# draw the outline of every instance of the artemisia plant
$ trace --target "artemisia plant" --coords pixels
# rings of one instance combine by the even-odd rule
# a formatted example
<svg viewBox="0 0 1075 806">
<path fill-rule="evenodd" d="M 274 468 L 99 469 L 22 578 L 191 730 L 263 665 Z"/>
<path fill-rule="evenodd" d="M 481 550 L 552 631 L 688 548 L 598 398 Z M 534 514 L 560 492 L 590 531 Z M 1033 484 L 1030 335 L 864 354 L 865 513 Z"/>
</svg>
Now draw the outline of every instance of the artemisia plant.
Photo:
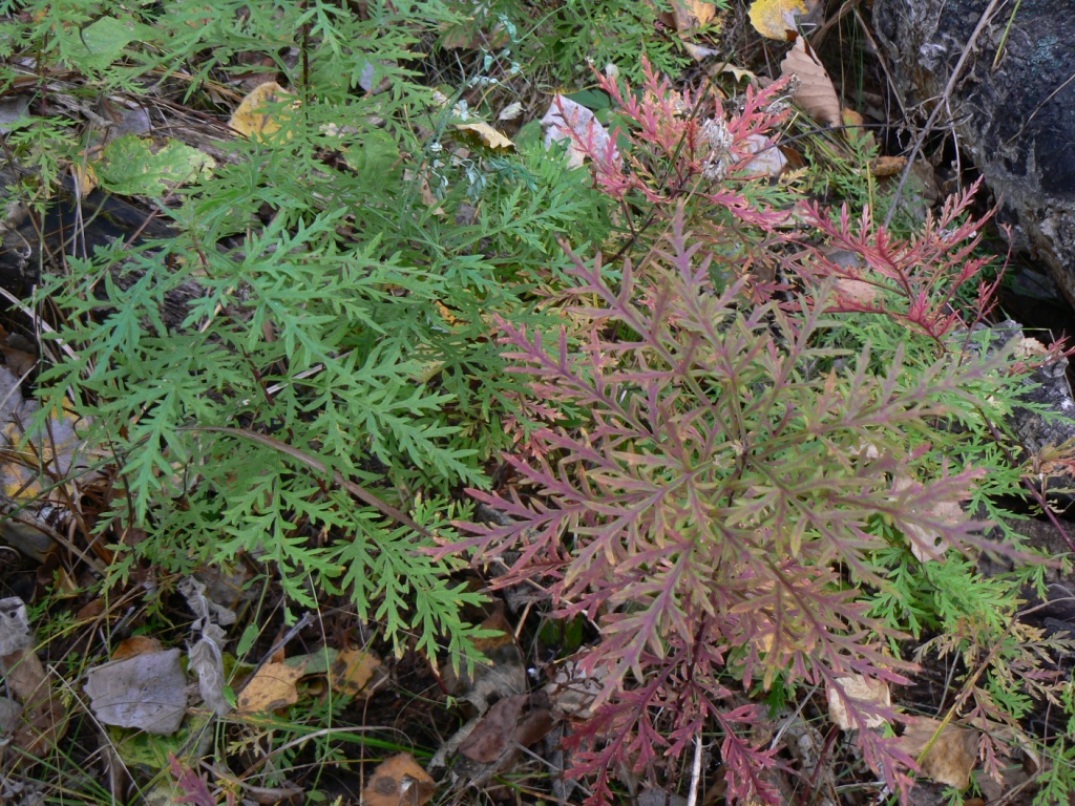
<svg viewBox="0 0 1075 806">
<path fill-rule="evenodd" d="M 956 505 L 967 500 L 985 469 L 965 460 L 964 444 L 978 433 L 946 426 L 976 416 L 986 389 L 1000 387 L 1009 375 L 1005 351 L 965 350 L 955 293 L 977 281 L 982 264 L 971 259 L 972 225 L 956 222 L 967 200 L 952 204 L 911 243 L 893 238 L 864 217 L 855 233 L 846 214 L 835 223 L 815 207 L 800 205 L 794 213 L 810 227 L 786 228 L 792 213 L 765 200 L 764 183 L 750 178 L 750 162 L 782 115 L 772 110 L 782 88 L 749 94 L 738 113 L 699 121 L 693 100 L 650 72 L 639 94 L 602 80 L 630 125 L 599 153 L 585 133 L 575 138 L 592 159 L 596 184 L 636 212 L 648 210 L 665 231 L 641 256 L 609 266 L 573 255 L 568 286 L 554 300 L 566 325 L 554 335 L 499 321 L 506 359 L 530 380 L 531 397 L 519 401 L 521 415 L 537 423 L 523 457 L 506 456 L 515 478 L 501 492 L 470 491 L 475 498 L 507 515 L 507 525 L 463 523 L 469 536 L 444 551 L 471 550 L 478 561 L 504 560 L 511 568 L 495 585 L 534 580 L 547 588 L 558 615 L 591 618 L 601 639 L 582 653 L 581 667 L 604 685 L 596 716 L 573 734 L 582 747 L 573 773 L 596 775 L 594 802 L 609 800 L 609 771 L 624 763 L 635 769 L 688 752 L 703 734 L 719 736 L 718 750 L 733 801 L 782 803 L 767 769 L 779 762 L 762 729 L 770 714 L 752 693 L 778 686 L 820 685 L 844 701 L 867 763 L 894 788 L 905 788 L 915 761 L 866 723 L 874 716 L 893 717 L 885 706 L 850 698 L 841 680 L 850 675 L 901 684 L 914 666 L 893 650 L 901 629 L 870 613 L 872 593 L 886 588 L 887 569 L 876 558 L 892 546 L 893 534 L 926 554 L 939 545 L 959 552 L 982 543 L 981 527 Z M 878 317 L 889 323 L 890 343 L 840 345 L 849 317 Z M 744 268 L 756 260 L 741 249 L 776 244 L 784 282 L 762 285 Z M 863 268 L 852 274 L 821 256 L 817 234 L 860 257 Z M 872 302 L 849 301 L 839 285 L 847 278 L 877 286 Z M 974 289 L 983 308 L 990 288 Z"/>
</svg>

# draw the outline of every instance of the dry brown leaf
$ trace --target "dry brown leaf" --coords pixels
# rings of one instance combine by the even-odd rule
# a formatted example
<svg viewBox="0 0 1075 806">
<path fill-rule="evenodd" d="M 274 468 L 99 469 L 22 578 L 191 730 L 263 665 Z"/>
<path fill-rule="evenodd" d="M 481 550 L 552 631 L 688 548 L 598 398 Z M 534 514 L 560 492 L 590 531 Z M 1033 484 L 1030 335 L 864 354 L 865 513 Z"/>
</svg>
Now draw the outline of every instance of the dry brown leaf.
<svg viewBox="0 0 1075 806">
<path fill-rule="evenodd" d="M 890 177 L 901 173 L 905 166 L 907 161 L 906 157 L 902 156 L 879 156 L 870 163 L 870 170 L 873 176 L 880 178 Z"/>
<path fill-rule="evenodd" d="M 941 560 L 949 548 L 949 544 L 940 533 L 917 524 L 907 524 L 905 530 L 913 555 L 922 562 Z M 964 516 L 963 510 L 956 501 L 940 501 L 933 506 L 929 514 L 935 519 L 945 523 L 954 525 L 960 522 Z M 911 477 L 896 475 L 893 480 L 893 492 L 898 493 L 909 488 L 915 483 Z"/>
<path fill-rule="evenodd" d="M 5 684 L 15 696 L 24 701 L 32 699 L 40 694 L 42 687 L 46 685 L 47 676 L 44 668 L 36 653 L 29 649 L 23 649 L 0 658 L 0 670 Z"/>
<path fill-rule="evenodd" d="M 458 747 L 458 752 L 470 760 L 487 765 L 496 763 L 499 770 L 503 769 L 517 754 L 520 747 L 528 747 L 546 736 L 554 723 L 548 697 L 543 694 L 521 694 L 499 700 L 485 713 Z"/>
<path fill-rule="evenodd" d="M 228 125 L 233 129 L 253 139 L 265 139 L 280 130 L 287 116 L 287 108 L 268 108 L 272 105 L 290 101 L 292 109 L 298 102 L 293 94 L 285 90 L 275 82 L 270 81 L 259 85 L 244 97 L 230 118 Z"/>
<path fill-rule="evenodd" d="M 510 34 L 502 24 L 498 23 L 486 30 L 488 20 L 471 17 L 459 23 L 447 24 L 442 25 L 441 30 L 442 34 L 440 44 L 444 49 L 477 49 L 482 48 L 488 51 L 496 51 L 509 45 L 511 40 Z"/>
<path fill-rule="evenodd" d="M 513 744 L 522 747 L 529 747 L 547 736 L 555 725 L 556 721 L 550 709 L 550 704 L 548 698 L 541 694 L 530 696 L 529 701 L 529 710 L 516 727 L 512 737 Z"/>
<path fill-rule="evenodd" d="M 809 10 L 805 0 L 755 0 L 749 10 L 749 16 L 753 26 L 761 35 L 771 39 L 785 41 L 794 37 L 797 32 L 799 18 L 807 15 Z M 813 5 L 817 5 L 816 0 Z"/>
<path fill-rule="evenodd" d="M 521 102 L 515 101 L 501 109 L 497 116 L 497 120 L 509 122 L 517 119 L 523 114 L 523 106 Z"/>
<path fill-rule="evenodd" d="M 714 56 L 718 55 L 723 51 L 707 46 L 699 45 L 682 39 L 681 44 L 694 61 L 702 62 Z"/>
<path fill-rule="evenodd" d="M 838 276 L 835 282 L 837 294 L 841 302 L 865 305 L 871 305 L 875 304 L 880 293 L 879 288 L 871 282 L 852 276 Z M 822 254 L 832 263 L 844 270 L 848 275 L 862 275 L 866 267 L 865 261 L 860 253 L 844 249 L 832 248 L 822 249 Z"/>
<path fill-rule="evenodd" d="M 276 662 L 270 662 L 261 667 L 254 676 L 244 687 L 238 698 L 238 712 L 245 714 L 265 713 L 278 710 L 298 701 L 297 681 L 305 674 L 305 667 L 295 667 Z"/>
<path fill-rule="evenodd" d="M 710 23 L 716 14 L 716 5 L 700 0 L 672 0 L 671 4 L 676 30 L 680 32 L 702 27 Z"/>
<path fill-rule="evenodd" d="M 80 622 L 94 621 L 100 618 L 105 612 L 106 606 L 104 600 L 100 599 L 93 599 L 85 604 L 76 611 L 75 618 L 75 622 Z"/>
<path fill-rule="evenodd" d="M 33 645 L 33 636 L 30 625 L 27 609 L 22 599 L 18 597 L 0 598 L 0 658 L 28 648 Z"/>
<path fill-rule="evenodd" d="M 67 731 L 67 717 L 62 701 L 50 685 L 43 665 L 36 653 L 27 647 L 0 658 L 0 676 L 13 694 L 22 702 L 22 708 L 15 718 L 19 720 L 12 738 L 14 745 L 30 756 L 43 756 L 49 748 L 54 748 Z"/>
<path fill-rule="evenodd" d="M 471 760 L 484 764 L 490 764 L 497 760 L 505 750 L 510 747 L 512 738 L 529 698 L 528 694 L 521 694 L 501 699 L 490 708 L 459 747 L 459 752 Z"/>
<path fill-rule="evenodd" d="M 783 76 L 794 75 L 799 78 L 799 85 L 792 98 L 809 115 L 823 125 L 837 127 L 842 123 L 841 107 L 834 85 L 827 72 L 803 38 L 800 37 L 781 63 L 781 72 Z"/>
<path fill-rule="evenodd" d="M 436 196 L 430 188 L 427 175 L 423 173 L 417 176 L 419 193 L 423 201 L 430 210 L 432 214 L 442 218 L 447 215 Z M 409 170 L 404 170 L 404 180 L 408 184 L 416 178 L 415 174 Z"/>
<path fill-rule="evenodd" d="M 1025 336 L 1020 336 L 1016 339 L 1013 351 L 1013 355 L 1018 358 L 1027 359 L 1039 358 L 1049 354 L 1049 350 L 1040 340 Z"/>
<path fill-rule="evenodd" d="M 409 753 L 402 753 L 387 759 L 377 766 L 362 793 L 362 803 L 366 806 L 424 806 L 432 797 L 436 789 L 434 781 Z"/>
<path fill-rule="evenodd" d="M 609 152 L 614 157 L 617 152 L 605 127 L 600 124 L 591 110 L 564 96 L 558 95 L 553 98 L 548 110 L 540 122 L 545 131 L 545 146 L 548 150 L 553 142 L 568 140 L 570 144 L 568 151 L 568 165 L 573 168 L 581 166 L 587 157 L 577 143 L 591 140 L 598 153 Z"/>
<path fill-rule="evenodd" d="M 93 667 L 87 670 L 84 689 L 91 700 L 91 709 L 98 720 L 104 724 L 127 728 L 134 728 L 158 735 L 170 735 L 180 728 L 187 706 L 187 679 L 182 667 L 179 649 L 174 648 L 166 651 L 142 654 Z"/>
<path fill-rule="evenodd" d="M 447 50 L 462 49 L 476 49 L 482 45 L 483 33 L 480 27 L 471 19 L 457 24 L 446 24 L 442 26 L 442 33 L 439 45 Z"/>
<path fill-rule="evenodd" d="M 891 698 L 888 686 L 883 680 L 871 680 L 859 675 L 852 675 L 835 680 L 843 689 L 843 695 L 863 703 L 891 707 Z M 850 718 L 845 701 L 838 691 L 830 687 L 827 692 L 830 719 L 843 731 L 859 729 L 861 725 Z M 880 716 L 871 716 L 866 719 L 866 726 L 872 728 L 880 727 L 887 723 Z"/>
<path fill-rule="evenodd" d="M 604 680 L 608 672 L 599 666 L 590 674 L 585 673 L 575 660 L 566 660 L 556 666 L 551 679 L 544 689 L 552 704 L 553 715 L 560 718 L 585 720 L 593 718 L 596 700 L 604 688 Z"/>
<path fill-rule="evenodd" d="M 475 646 L 488 660 L 490 664 L 477 667 L 474 678 L 456 675 L 451 665 L 446 665 L 441 669 L 444 684 L 449 692 L 474 705 L 480 713 L 484 713 L 495 701 L 525 692 L 528 687 L 522 653 L 515 640 L 510 626 L 501 610 L 497 609 L 479 625 L 483 630 L 496 631 L 488 637 L 475 640 Z"/>
<path fill-rule="evenodd" d="M 876 286 L 868 282 L 849 278 L 838 278 L 835 284 L 837 295 L 842 302 L 851 303 L 867 306 L 875 304 L 878 297 L 878 290 Z"/>
<path fill-rule="evenodd" d="M 542 693 L 532 694 L 523 693 L 499 700 L 479 719 L 470 721 L 462 730 L 468 731 L 456 749 L 463 758 L 472 763 L 467 765 L 466 772 L 472 783 L 486 781 L 496 774 L 513 768 L 521 753 L 521 749 L 529 746 L 545 737 L 555 724 L 548 697 Z"/>
<path fill-rule="evenodd" d="M 133 636 L 120 642 L 110 658 L 114 661 L 121 660 L 146 653 L 163 651 L 164 647 L 159 639 L 148 636 Z"/>
<path fill-rule="evenodd" d="M 787 166 L 788 160 L 779 147 L 768 138 L 759 134 L 749 134 L 744 142 L 745 150 L 755 155 L 745 167 L 744 171 L 749 174 L 774 179 L 779 177 Z"/>
<path fill-rule="evenodd" d="M 937 720 L 922 717 L 917 719 L 906 728 L 898 743 L 901 750 L 916 758 L 920 758 L 923 772 L 933 781 L 963 790 L 969 785 L 971 772 L 977 763 L 978 755 L 978 731 L 952 724 L 944 724 Z M 940 734 L 933 739 L 939 729 Z"/>
</svg>

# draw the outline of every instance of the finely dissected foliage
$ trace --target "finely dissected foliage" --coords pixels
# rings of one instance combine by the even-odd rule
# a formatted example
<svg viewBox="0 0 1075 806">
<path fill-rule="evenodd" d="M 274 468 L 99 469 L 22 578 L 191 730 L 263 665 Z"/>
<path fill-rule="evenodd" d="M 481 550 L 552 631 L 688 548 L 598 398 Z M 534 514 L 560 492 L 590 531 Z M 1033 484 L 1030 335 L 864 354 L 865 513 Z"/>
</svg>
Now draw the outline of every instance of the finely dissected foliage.
<svg viewBox="0 0 1075 806">
<path fill-rule="evenodd" d="M 735 239 L 713 238 L 714 247 L 735 250 L 741 273 L 757 267 L 766 267 L 771 259 L 770 248 L 778 240 L 772 230 L 787 220 L 787 211 L 775 208 L 787 195 L 757 179 L 756 155 L 776 146 L 771 134 L 787 115 L 787 106 L 780 101 L 787 82 L 779 81 L 759 93 L 749 89 L 738 112 L 726 116 L 712 97 L 700 92 L 673 90 L 668 79 L 657 74 L 649 63 L 643 60 L 644 84 L 637 94 L 608 77 L 599 75 L 599 84 L 620 107 L 623 130 L 614 130 L 606 148 L 597 146 L 591 132 L 570 132 L 576 146 L 593 161 L 596 186 L 620 203 L 623 224 L 637 238 L 657 229 L 653 222 L 667 216 L 668 206 L 677 201 L 687 201 L 684 210 L 692 226 L 707 222 L 717 227 L 730 226 L 736 229 Z M 624 150 L 616 146 L 623 136 L 629 137 L 632 148 Z M 753 279 L 762 281 L 766 273 L 764 269 Z"/>
<path fill-rule="evenodd" d="M 946 200 L 939 217 L 929 214 L 920 234 L 907 241 L 896 240 L 883 230 L 875 231 L 869 209 L 863 210 L 855 227 L 845 206 L 836 221 L 815 205 L 807 205 L 807 223 L 817 228 L 832 254 L 854 255 L 858 260 L 844 265 L 823 256 L 811 264 L 800 264 L 800 272 L 815 282 L 832 276 L 841 280 L 838 309 L 866 313 L 884 313 L 939 341 L 958 326 L 967 326 L 968 306 L 971 310 L 970 322 L 980 322 L 994 305 L 999 278 L 990 283 L 980 279 L 990 259 L 980 253 L 980 231 L 989 219 L 973 220 L 967 213 L 981 182 Z M 963 305 L 960 296 L 967 296 L 968 286 L 974 295 L 971 306 Z M 900 298 L 899 307 L 892 309 L 887 302 L 890 295 Z"/>
<path fill-rule="evenodd" d="M 678 757 L 706 731 L 717 730 L 731 797 L 780 802 L 765 769 L 775 763 L 774 749 L 755 744 L 751 731 L 767 719 L 763 706 L 744 697 L 742 688 L 820 684 L 847 705 L 868 765 L 904 789 L 915 760 L 865 725 L 872 715 L 893 716 L 885 707 L 849 698 L 840 679 L 852 674 L 900 684 L 915 664 L 900 655 L 898 641 L 909 636 L 908 603 L 890 583 L 892 570 L 989 545 L 963 507 L 996 464 L 982 436 L 981 422 L 1000 419 L 1020 393 L 1009 350 L 987 350 L 987 332 L 961 331 L 955 296 L 983 267 L 970 259 L 974 223 L 956 223 L 968 198 L 953 203 L 912 242 L 903 242 L 864 221 L 853 235 L 846 215 L 835 225 L 810 206 L 799 214 L 864 262 L 862 271 L 841 271 L 795 231 L 781 236 L 787 257 L 778 263 L 803 286 L 761 282 L 744 272 L 734 244 L 768 238 L 788 216 L 751 197 L 757 188 L 741 179 L 747 140 L 765 132 L 772 96 L 748 96 L 741 115 L 713 123 L 731 134 L 721 147 L 727 185 L 699 189 L 715 145 L 701 145 L 697 135 L 705 125 L 685 114 L 681 97 L 651 74 L 640 98 L 604 82 L 634 125 L 629 143 L 599 155 L 588 142 L 598 186 L 628 204 L 663 203 L 669 232 L 640 260 L 610 267 L 572 255 L 569 287 L 550 301 L 567 323 L 556 334 L 501 319 L 504 356 L 530 383 L 530 396 L 519 404 L 539 426 L 521 456 L 505 457 L 516 475 L 507 493 L 470 492 L 511 519 L 505 524 L 462 524 L 473 536 L 450 547 L 475 551 L 479 560 L 503 559 L 511 568 L 495 585 L 530 579 L 546 586 L 560 616 L 584 614 L 600 627 L 600 641 L 583 654 L 583 668 L 603 681 L 602 709 L 574 737 L 588 747 L 574 770 L 598 775 L 595 802 L 609 798 L 608 771 L 621 762 L 640 769 L 663 755 Z M 1007 628 L 994 622 L 961 639 L 964 653 L 989 644 Z M 879 287 L 869 304 L 850 304 L 842 281 L 853 279 Z M 1013 614 L 1017 587 L 998 580 L 994 592 L 994 612 Z M 1040 668 L 1040 662 L 1010 643 L 991 650 Z M 975 572 L 968 563 L 954 574 L 973 591 Z M 888 613 L 873 607 L 877 597 L 888 597 Z M 978 308 L 987 307 L 991 288 L 982 288 Z"/>
<path fill-rule="evenodd" d="M 639 73 L 639 51 L 664 72 L 675 74 L 690 63 L 690 59 L 672 38 L 653 35 L 660 25 L 661 10 L 657 5 L 626 0 L 604 0 L 598 3 L 575 0 L 552 4 L 534 4 L 496 0 L 476 6 L 465 1 L 454 4 L 469 20 L 496 20 L 493 37 L 474 37 L 481 46 L 487 61 L 509 58 L 518 64 L 526 65 L 529 77 L 551 71 L 554 83 L 571 86 L 587 79 L 590 68 L 611 65 L 633 77 Z M 722 7 L 727 4 L 722 0 L 717 5 Z"/>
<path fill-rule="evenodd" d="M 542 150 L 521 147 L 519 156 L 470 151 L 466 161 L 444 156 L 456 114 L 401 65 L 414 58 L 418 39 L 449 14 L 439 3 L 422 4 L 420 17 L 409 6 L 369 3 L 362 14 L 343 13 L 337 3 L 305 4 L 232 4 L 214 10 L 222 29 L 187 25 L 205 6 L 173 2 L 153 21 L 118 3 L 106 9 L 128 26 L 152 22 L 157 49 L 138 49 L 122 69 L 106 71 L 106 88 L 145 93 L 144 72 L 184 65 L 192 104 L 221 61 L 258 48 L 304 54 L 294 67 L 273 62 L 300 101 L 277 110 L 281 130 L 273 136 L 219 143 L 229 154 L 210 175 L 168 197 L 176 237 L 138 249 L 123 243 L 69 261 L 69 273 L 46 284 L 38 299 L 58 301 L 67 321 L 55 337 L 70 348 L 42 378 L 43 415 L 64 405 L 66 389 L 79 389 L 78 411 L 90 425 L 86 443 L 113 457 L 122 470 L 114 512 L 98 524 L 144 529 L 149 537 L 111 567 L 121 576 L 139 555 L 170 571 L 231 560 L 245 553 L 273 564 L 291 601 L 310 607 L 324 588 L 350 593 L 362 619 L 377 619 L 397 646 L 413 640 L 430 655 L 445 635 L 454 660 L 464 652 L 470 632 L 458 609 L 481 598 L 446 577 L 453 564 L 434 561 L 419 550 L 455 511 L 452 490 L 485 483 L 482 465 L 492 450 L 508 445 L 502 422 L 505 393 L 517 386 L 488 337 L 483 317 L 493 313 L 538 321 L 527 300 L 528 289 L 564 259 L 554 238 L 569 225 L 599 242 L 607 232 L 604 201 L 586 185 L 586 175 L 549 160 Z M 55 46 L 62 61 L 79 50 L 78 34 L 53 40 L 39 13 L 28 13 L 15 41 L 29 48 Z M 190 300 L 178 327 L 164 322 L 178 292 Z M 381 94 L 364 93 L 354 85 L 364 74 L 390 88 Z M 182 33 L 173 40 L 155 38 L 166 29 Z"/>
<path fill-rule="evenodd" d="M 593 171 L 572 171 L 521 132 L 515 154 L 452 146 L 467 109 L 420 84 L 413 69 L 427 45 L 484 17 L 504 26 L 480 45 L 481 69 L 461 85 L 493 87 L 492 68 L 528 54 L 524 22 L 548 33 L 535 62 L 570 74 L 584 53 L 617 60 L 654 23 L 656 9 L 637 3 L 533 5 L 510 19 L 488 4 L 423 2 L 305 3 L 217 2 L 208 25 L 205 0 L 147 4 L 30 0 L 1 22 L 3 55 L 19 63 L 81 71 L 79 92 L 136 97 L 159 92 L 214 115 L 230 70 L 267 69 L 296 95 L 279 109 L 275 136 L 214 144 L 225 156 L 208 176 L 157 201 L 178 234 L 164 242 L 74 255 L 37 298 L 62 312 L 53 365 L 41 378 L 42 418 L 71 406 L 86 419 L 86 447 L 120 468 L 99 528 L 114 538 L 145 535 L 109 565 L 113 581 L 143 561 L 168 573 L 249 556 L 273 568 L 290 601 L 312 608 L 324 593 L 345 593 L 390 642 L 462 659 L 475 632 L 459 611 L 482 597 L 451 578 L 461 547 L 512 566 L 502 585 L 522 578 L 548 587 L 559 615 L 591 619 L 601 632 L 582 665 L 605 685 L 596 717 L 575 732 L 574 773 L 596 772 L 595 799 L 608 798 L 612 769 L 668 763 L 713 736 L 734 799 L 776 801 L 768 703 L 793 702 L 805 711 L 804 682 L 825 687 L 860 726 L 887 709 L 848 697 L 846 674 L 899 683 L 915 669 L 904 640 L 934 634 L 919 652 L 957 655 L 967 669 L 953 710 L 976 726 L 1017 725 L 1033 697 L 1057 696 L 1044 664 L 1049 642 L 1015 620 L 1019 584 L 1034 576 L 981 580 L 968 550 L 991 546 L 968 513 L 1001 514 L 989 496 L 1014 493 L 1020 480 L 995 441 L 1026 371 L 977 324 L 991 302 L 965 193 L 911 239 L 891 236 L 869 218 L 800 203 L 760 163 L 786 115 L 782 83 L 723 102 L 704 92 L 678 91 L 645 60 L 639 93 L 603 75 L 598 84 L 618 106 L 612 146 L 600 150 L 591 133 L 570 132 Z M 4 143 L 28 171 L 19 190 L 38 203 L 63 170 L 99 147 L 61 115 L 18 123 Z M 857 733 L 866 763 L 901 786 L 914 760 L 865 727 Z M 495 526 L 465 522 L 459 539 L 447 524 L 470 516 L 457 495 L 462 487 L 512 520 Z M 488 459 L 514 448 L 506 489 L 486 491 Z M 180 290 L 190 298 L 178 327 L 161 314 Z M 645 46 L 666 67 L 678 62 L 664 39 Z M 575 29 L 580 19 L 600 21 L 602 41 Z M 1048 791 L 1067 792 L 1071 781 L 1057 774 Z M 982 741 L 995 768 L 1000 742 Z"/>
<path fill-rule="evenodd" d="M 930 420 L 950 416 L 952 404 L 996 372 L 1002 361 L 953 357 L 922 373 L 908 374 L 898 351 L 882 374 L 873 374 L 868 351 L 838 370 L 839 350 L 813 346 L 836 321 L 825 316 L 823 298 L 794 318 L 772 303 L 745 308 L 742 280 L 718 292 L 709 281 L 711 265 L 680 230 L 638 278 L 627 264 L 618 288 L 611 288 L 597 264 L 574 263 L 578 285 L 562 310 L 590 340 L 571 345 L 565 330 L 558 344 L 547 345 L 539 335 L 504 321 L 506 356 L 533 379 L 531 387 L 543 410 L 559 402 L 593 412 L 586 429 L 542 428 L 531 437 L 543 459 L 528 463 L 509 457 L 529 501 L 473 491 L 474 496 L 513 518 L 511 526 L 471 527 L 480 536 L 461 544 L 488 557 L 518 552 L 504 583 L 540 573 L 564 616 L 584 613 L 601 624 L 601 642 L 586 656 L 588 668 L 603 667 L 609 693 L 632 684 L 603 719 L 618 722 L 628 711 L 637 729 L 594 757 L 594 770 L 627 753 L 643 762 L 664 743 L 679 751 L 707 717 L 719 717 L 728 744 L 745 741 L 735 726 L 761 717 L 756 707 L 736 706 L 726 679 L 826 683 L 851 673 L 902 683 L 909 664 L 890 654 L 885 640 L 899 635 L 868 610 L 862 590 L 886 584 L 872 556 L 889 545 L 877 523 L 884 521 L 908 535 L 935 534 L 957 548 L 977 542 L 975 523 L 941 506 L 965 500 L 981 471 L 943 463 L 956 438 L 933 451 L 925 441 Z M 740 796 L 751 795 L 750 774 L 766 757 L 728 747 L 725 759 Z M 672 705 L 660 726 L 648 723 L 652 707 Z M 916 480 L 902 489 L 892 484 L 896 473 Z"/>
</svg>

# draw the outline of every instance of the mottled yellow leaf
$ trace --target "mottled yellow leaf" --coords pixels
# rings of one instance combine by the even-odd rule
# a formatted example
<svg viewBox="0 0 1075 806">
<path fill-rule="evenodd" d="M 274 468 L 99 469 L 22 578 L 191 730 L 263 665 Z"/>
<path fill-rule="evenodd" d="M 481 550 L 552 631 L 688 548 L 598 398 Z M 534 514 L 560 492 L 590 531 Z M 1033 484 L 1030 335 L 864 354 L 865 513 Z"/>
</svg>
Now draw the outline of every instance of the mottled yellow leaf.
<svg viewBox="0 0 1075 806">
<path fill-rule="evenodd" d="M 476 138 L 479 143 L 487 148 L 493 149 L 514 150 L 514 143 L 500 132 L 488 124 L 480 122 L 469 124 L 458 124 L 454 127 L 465 135 Z"/>
<path fill-rule="evenodd" d="M 84 198 L 90 193 L 97 188 L 99 183 L 93 163 L 87 159 L 84 163 L 74 163 L 71 168 L 78 194 L 80 198 Z"/>
<path fill-rule="evenodd" d="M 716 6 L 712 3 L 701 0 L 672 0 L 672 11 L 677 31 L 681 32 L 705 26 L 710 23 L 716 13 Z"/>
<path fill-rule="evenodd" d="M 264 139 L 279 131 L 288 116 L 288 111 L 299 103 L 290 92 L 286 91 L 275 82 L 266 82 L 255 87 L 241 102 L 234 112 L 228 124 L 231 128 L 249 137 L 256 139 Z M 292 100 L 290 107 L 279 108 L 278 104 Z"/>
<path fill-rule="evenodd" d="M 425 806 L 436 792 L 436 784 L 429 775 L 414 759 L 409 753 L 400 753 L 385 760 L 374 770 L 362 793 L 361 802 L 367 806 Z"/>
<path fill-rule="evenodd" d="M 305 668 L 295 668 L 282 663 L 266 663 L 245 686 L 238 697 L 238 712 L 244 714 L 265 713 L 281 709 L 298 701 L 297 681 L 306 674 Z"/>
<path fill-rule="evenodd" d="M 771 39 L 785 41 L 794 37 L 788 35 L 797 32 L 797 18 L 808 14 L 808 10 L 805 0 L 755 0 L 749 10 L 749 15 L 752 25 L 761 35 Z"/>
<path fill-rule="evenodd" d="M 357 696 L 361 694 L 380 666 L 380 660 L 372 653 L 359 649 L 348 649 L 341 651 L 330 667 L 330 678 L 333 688 L 351 696 Z"/>
</svg>

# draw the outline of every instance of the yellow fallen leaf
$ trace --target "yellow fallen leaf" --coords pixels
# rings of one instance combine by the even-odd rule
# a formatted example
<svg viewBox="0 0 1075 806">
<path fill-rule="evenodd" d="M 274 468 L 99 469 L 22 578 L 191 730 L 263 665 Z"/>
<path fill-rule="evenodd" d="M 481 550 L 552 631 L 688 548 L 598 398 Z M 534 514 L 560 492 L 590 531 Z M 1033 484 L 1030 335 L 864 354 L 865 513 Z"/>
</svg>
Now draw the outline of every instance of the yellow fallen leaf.
<svg viewBox="0 0 1075 806">
<path fill-rule="evenodd" d="M 515 145 L 511 140 L 493 127 L 485 123 L 480 122 L 469 124 L 456 124 L 455 128 L 462 133 L 476 138 L 481 145 L 494 150 L 515 150 Z"/>
<path fill-rule="evenodd" d="M 720 71 L 721 74 L 726 74 L 730 75 L 738 82 L 748 81 L 755 84 L 757 77 L 752 71 L 729 64 L 724 66 Z"/>
<path fill-rule="evenodd" d="M 752 25 L 761 35 L 771 39 L 783 41 L 791 39 L 797 32 L 797 19 L 807 14 L 808 10 L 805 0 L 755 0 L 748 11 Z"/>
<path fill-rule="evenodd" d="M 461 324 L 461 320 L 456 316 L 454 312 L 440 301 L 436 300 L 434 303 L 436 309 L 440 316 L 448 325 L 453 326 Z"/>
<path fill-rule="evenodd" d="M 400 753 L 385 760 L 374 770 L 362 793 L 361 802 L 367 806 L 399 806 L 403 804 L 410 806 L 424 806 L 432 797 L 436 790 L 435 782 L 409 753 Z"/>
<path fill-rule="evenodd" d="M 672 0 L 672 11 L 677 31 L 681 32 L 705 26 L 712 20 L 716 13 L 716 6 L 712 3 L 701 0 Z"/>
<path fill-rule="evenodd" d="M 380 665 L 380 661 L 377 656 L 369 652 L 356 648 L 341 651 L 330 667 L 330 678 L 333 688 L 347 695 L 356 696 L 362 693 Z"/>
<path fill-rule="evenodd" d="M 243 688 L 238 699 L 238 712 L 244 714 L 252 714 L 269 712 L 281 709 L 298 701 L 297 681 L 304 676 L 306 669 L 293 667 L 282 663 L 273 662 L 263 665 Z"/>
<path fill-rule="evenodd" d="M 0 490 L 10 498 L 23 502 L 30 502 L 44 495 L 47 491 L 42 485 L 42 467 L 61 475 L 66 472 L 79 457 L 83 442 L 78 430 L 81 421 L 73 412 L 65 411 L 59 416 L 49 420 L 47 437 L 29 439 L 21 422 L 10 421 L 0 429 L 0 446 L 5 452 L 4 461 L 0 463 Z M 55 496 L 62 496 L 62 491 L 56 491 Z"/>
<path fill-rule="evenodd" d="M 229 127 L 253 139 L 266 139 L 281 129 L 288 116 L 288 110 L 296 107 L 298 103 L 293 94 L 285 90 L 279 84 L 270 81 L 257 86 L 241 101 L 229 120 Z M 271 108 L 273 104 L 278 104 L 292 100 L 290 107 L 280 108 Z"/>
<path fill-rule="evenodd" d="M 87 158 L 86 162 L 73 164 L 71 168 L 79 198 L 84 198 L 90 193 L 98 187 L 98 180 L 93 163 Z"/>
</svg>

